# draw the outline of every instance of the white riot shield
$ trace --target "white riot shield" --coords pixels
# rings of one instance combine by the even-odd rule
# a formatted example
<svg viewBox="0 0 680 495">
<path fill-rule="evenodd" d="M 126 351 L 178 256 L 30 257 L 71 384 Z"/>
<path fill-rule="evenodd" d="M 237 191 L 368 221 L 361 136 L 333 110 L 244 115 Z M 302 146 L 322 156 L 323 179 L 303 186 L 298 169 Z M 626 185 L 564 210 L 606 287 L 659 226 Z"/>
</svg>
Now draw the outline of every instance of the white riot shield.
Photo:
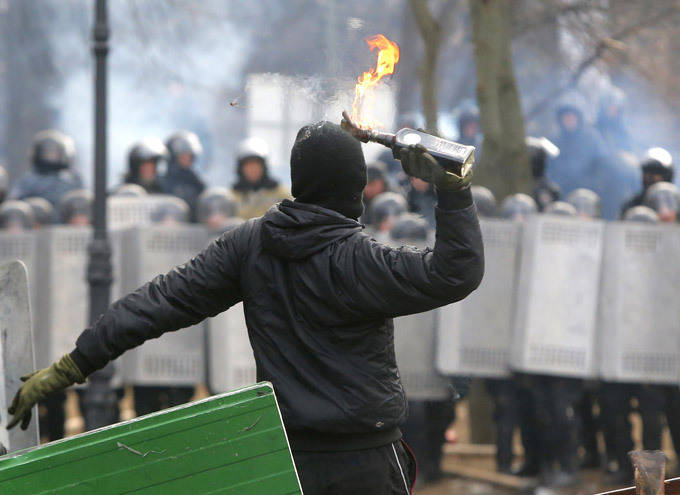
<svg viewBox="0 0 680 495">
<path fill-rule="evenodd" d="M 121 356 L 121 366 L 124 382 L 136 385 L 147 385 L 190 386 L 204 381 L 204 326 L 202 323 L 189 328 L 163 334 L 160 338 L 150 340 Z M 203 227 L 192 225 L 170 226 L 153 225 L 145 227 L 136 227 L 125 231 L 123 237 L 123 254 L 122 287 L 124 293 L 132 291 L 158 275 L 166 273 L 176 266 L 188 261 L 205 247 L 208 235 Z"/>
<path fill-rule="evenodd" d="M 7 410 L 22 384 L 20 377 L 35 370 L 27 273 L 25 265 L 20 260 L 0 265 L 0 442 L 9 452 L 34 446 L 39 443 L 37 408 L 33 410 L 33 420 L 29 423 L 28 430 L 23 430 L 18 426 L 11 430 L 6 429 L 10 417 Z"/>
<path fill-rule="evenodd" d="M 437 310 L 400 317 L 394 319 L 394 335 L 396 358 L 401 380 L 408 400 L 445 400 L 451 396 L 451 387 L 448 379 L 438 373 L 435 367 L 435 343 L 437 319 Z"/>
<path fill-rule="evenodd" d="M 256 366 L 247 330 L 243 308 L 243 304 L 240 303 L 207 322 L 209 340 L 209 361 L 210 365 L 209 374 L 211 388 L 214 393 L 220 393 L 256 383 Z"/>
<path fill-rule="evenodd" d="M 680 290 L 680 264 L 676 263 L 680 256 L 680 228 L 674 226 L 616 222 L 607 225 L 605 241 L 602 277 L 602 289 L 599 310 L 599 370 L 602 378 L 609 381 L 659 383 L 677 384 L 680 376 L 680 306 L 677 301 Z"/>
<path fill-rule="evenodd" d="M 12 232 L 0 231 L 0 262 L 6 262 L 16 260 L 21 260 L 26 267 L 28 274 L 29 289 L 31 292 L 31 297 L 35 302 L 37 282 L 36 277 L 36 261 L 37 257 L 36 252 L 37 247 L 36 232 Z"/>
<path fill-rule="evenodd" d="M 89 324 L 89 284 L 87 278 L 87 269 L 89 261 L 89 247 L 92 237 L 91 227 L 54 226 L 40 231 L 38 235 L 38 251 L 37 272 L 38 286 L 36 292 L 35 318 L 36 322 L 36 360 L 40 368 L 48 366 L 65 354 L 73 350 L 77 337 Z M 120 232 L 110 232 L 109 237 L 112 250 L 112 262 L 113 284 L 111 289 L 112 301 L 120 295 Z M 113 387 L 120 385 L 120 377 L 116 373 L 112 382 Z"/>
<path fill-rule="evenodd" d="M 578 377 L 595 377 L 595 333 L 601 262 L 602 256 L 603 222 L 596 220 L 584 220 L 551 216 L 536 216 L 527 220 L 523 227 L 520 270 L 511 359 L 511 367 L 521 372 Z"/>
<path fill-rule="evenodd" d="M 138 197 L 114 196 L 109 197 L 107 201 L 107 216 L 109 228 L 118 229 L 136 226 L 152 225 L 151 215 L 158 205 L 167 202 L 168 198 L 174 198 L 174 196 L 159 194 Z"/>
<path fill-rule="evenodd" d="M 478 289 L 460 302 L 439 309 L 437 360 L 438 369 L 445 374 L 457 375 L 459 374 L 495 378 L 509 376 L 509 364 L 518 270 L 521 223 L 494 219 L 481 219 L 480 224 L 483 236 L 485 256 L 485 275 Z"/>
</svg>

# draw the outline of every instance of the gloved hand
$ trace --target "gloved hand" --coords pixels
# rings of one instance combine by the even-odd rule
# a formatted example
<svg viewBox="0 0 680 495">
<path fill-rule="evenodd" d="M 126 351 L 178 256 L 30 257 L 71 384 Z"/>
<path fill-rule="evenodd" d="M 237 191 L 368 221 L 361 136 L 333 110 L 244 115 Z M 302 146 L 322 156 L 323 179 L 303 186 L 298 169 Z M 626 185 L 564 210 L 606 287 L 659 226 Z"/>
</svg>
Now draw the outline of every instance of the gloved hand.
<svg viewBox="0 0 680 495">
<path fill-rule="evenodd" d="M 423 180 L 434 185 L 440 190 L 457 191 L 462 190 L 470 184 L 472 177 L 472 168 L 470 167 L 464 170 L 463 176 L 459 176 L 442 168 L 433 156 L 429 154 L 424 146 L 417 144 L 400 150 L 400 159 L 403 169 L 406 174 Z"/>
<path fill-rule="evenodd" d="M 10 429 L 20 422 L 23 430 L 27 429 L 31 419 L 31 410 L 36 403 L 45 399 L 49 394 L 66 388 L 76 383 L 83 383 L 86 379 L 69 354 L 65 354 L 59 361 L 54 363 L 49 367 L 20 377 L 25 383 L 16 394 L 8 411 L 13 417 L 6 429 Z"/>
</svg>

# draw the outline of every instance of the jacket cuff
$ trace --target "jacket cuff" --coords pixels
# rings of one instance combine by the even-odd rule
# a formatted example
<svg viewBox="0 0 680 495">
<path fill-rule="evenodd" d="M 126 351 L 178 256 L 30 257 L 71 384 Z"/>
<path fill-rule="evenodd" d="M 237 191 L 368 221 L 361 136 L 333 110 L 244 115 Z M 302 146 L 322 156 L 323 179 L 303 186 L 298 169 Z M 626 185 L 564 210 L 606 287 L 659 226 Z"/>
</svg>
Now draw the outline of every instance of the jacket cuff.
<svg viewBox="0 0 680 495">
<path fill-rule="evenodd" d="M 443 210 L 461 210 L 473 205 L 473 200 L 470 186 L 458 191 L 443 190 L 437 189 L 438 207 Z"/>
<path fill-rule="evenodd" d="M 71 359 L 72 359 L 85 378 L 96 370 L 94 366 L 92 366 L 82 352 L 76 347 L 70 354 Z"/>
</svg>

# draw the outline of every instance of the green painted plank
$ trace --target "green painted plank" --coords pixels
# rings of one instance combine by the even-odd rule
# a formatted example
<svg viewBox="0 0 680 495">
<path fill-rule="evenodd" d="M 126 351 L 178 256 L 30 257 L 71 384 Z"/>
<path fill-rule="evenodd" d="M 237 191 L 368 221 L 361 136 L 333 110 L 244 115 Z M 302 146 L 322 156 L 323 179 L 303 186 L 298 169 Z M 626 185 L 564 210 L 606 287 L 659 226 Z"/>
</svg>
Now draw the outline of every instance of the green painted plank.
<svg viewBox="0 0 680 495">
<path fill-rule="evenodd" d="M 288 494 L 301 492 L 274 392 L 270 383 L 264 383 L 167 410 L 41 446 L 0 457 L 0 494 L 75 494 L 96 493 L 100 495 L 130 493 L 160 493 L 271 494 Z"/>
</svg>

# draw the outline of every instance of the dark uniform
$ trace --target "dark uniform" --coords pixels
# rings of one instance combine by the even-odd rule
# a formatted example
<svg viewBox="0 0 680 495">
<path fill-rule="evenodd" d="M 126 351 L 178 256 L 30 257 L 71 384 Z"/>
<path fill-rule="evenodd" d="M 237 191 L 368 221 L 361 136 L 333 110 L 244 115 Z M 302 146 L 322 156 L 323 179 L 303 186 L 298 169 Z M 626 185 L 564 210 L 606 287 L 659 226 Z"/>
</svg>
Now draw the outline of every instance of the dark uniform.
<svg viewBox="0 0 680 495">
<path fill-rule="evenodd" d="M 658 182 L 673 182 L 674 176 L 674 165 L 672 157 L 668 151 L 662 148 L 650 148 L 646 152 L 640 166 L 642 174 L 642 190 L 623 204 L 621 211 L 621 217 L 624 217 L 627 211 L 634 207 L 644 205 L 645 195 L 649 187 Z"/>
<path fill-rule="evenodd" d="M 195 220 L 198 198 L 205 188 L 205 184 L 194 169 L 195 162 L 202 153 L 202 147 L 198 138 L 194 133 L 187 131 L 179 131 L 170 136 L 165 144 L 169 154 L 167 173 L 162 177 L 163 192 L 176 196 L 185 201 L 190 206 L 192 220 Z"/>
</svg>

